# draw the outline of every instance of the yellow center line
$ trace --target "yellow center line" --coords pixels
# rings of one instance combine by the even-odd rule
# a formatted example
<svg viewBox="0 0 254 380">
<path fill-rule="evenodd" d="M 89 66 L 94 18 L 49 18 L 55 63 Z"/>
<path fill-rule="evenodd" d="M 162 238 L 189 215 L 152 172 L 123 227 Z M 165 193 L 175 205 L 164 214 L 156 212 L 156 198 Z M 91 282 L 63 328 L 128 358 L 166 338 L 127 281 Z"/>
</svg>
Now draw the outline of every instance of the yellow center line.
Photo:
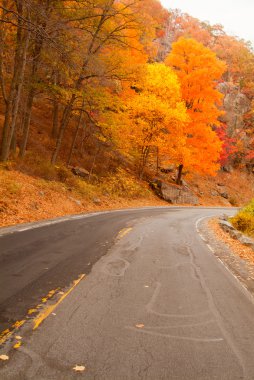
<svg viewBox="0 0 254 380">
<path fill-rule="evenodd" d="M 118 236 L 119 240 L 120 239 L 122 238 L 132 230 L 132 227 L 128 227 L 130 228 L 123 228 L 123 229 L 119 231 Z"/>
<path fill-rule="evenodd" d="M 71 292 L 80 282 L 85 276 L 85 274 L 82 274 L 78 279 L 74 281 L 72 287 L 65 293 L 61 296 L 61 297 L 55 304 L 51 305 L 41 312 L 34 320 L 34 325 L 33 330 L 37 329 L 42 322 L 52 313 L 55 309 Z"/>
</svg>

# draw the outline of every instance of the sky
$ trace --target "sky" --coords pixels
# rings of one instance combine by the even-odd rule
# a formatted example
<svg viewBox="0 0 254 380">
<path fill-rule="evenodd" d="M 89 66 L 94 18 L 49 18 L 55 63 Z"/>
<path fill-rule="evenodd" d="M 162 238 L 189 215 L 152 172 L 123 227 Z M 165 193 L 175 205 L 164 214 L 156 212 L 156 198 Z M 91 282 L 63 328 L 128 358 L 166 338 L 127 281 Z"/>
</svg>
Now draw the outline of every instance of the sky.
<svg viewBox="0 0 254 380">
<path fill-rule="evenodd" d="M 251 42 L 254 48 L 254 0 L 159 0 L 166 9 L 172 8 L 176 8 L 202 21 L 209 21 L 210 24 L 222 24 L 227 34 L 237 36 Z"/>
</svg>

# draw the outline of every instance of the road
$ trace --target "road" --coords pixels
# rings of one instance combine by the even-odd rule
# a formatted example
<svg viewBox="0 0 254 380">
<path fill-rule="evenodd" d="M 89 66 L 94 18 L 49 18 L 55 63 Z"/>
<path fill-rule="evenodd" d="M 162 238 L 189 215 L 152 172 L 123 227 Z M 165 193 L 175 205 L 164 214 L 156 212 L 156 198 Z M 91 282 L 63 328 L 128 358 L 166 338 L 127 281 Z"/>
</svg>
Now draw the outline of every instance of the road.
<svg viewBox="0 0 254 380">
<path fill-rule="evenodd" d="M 0 378 L 9 380 L 34 379 L 77 379 L 134 380 L 138 379 L 161 380 L 211 380 L 254 379 L 254 304 L 253 299 L 234 276 L 217 259 L 198 233 L 198 224 L 202 218 L 226 213 L 233 214 L 231 209 L 182 208 L 178 207 L 131 210 L 99 214 L 88 217 L 78 217 L 58 223 L 10 230 L 0 236 L 1 322 L 3 327 L 24 317 L 28 309 L 39 303 L 44 295 L 45 307 L 39 306 L 40 315 L 30 319 L 3 345 L 0 354 L 8 354 L 9 360 L 1 361 Z M 45 297 L 49 290 L 59 288 L 51 300 Z M 64 288 L 77 278 L 82 279 L 69 288 Z M 10 349 L 16 342 L 23 342 L 17 349 Z M 80 274 L 87 274 L 83 279 Z"/>
</svg>

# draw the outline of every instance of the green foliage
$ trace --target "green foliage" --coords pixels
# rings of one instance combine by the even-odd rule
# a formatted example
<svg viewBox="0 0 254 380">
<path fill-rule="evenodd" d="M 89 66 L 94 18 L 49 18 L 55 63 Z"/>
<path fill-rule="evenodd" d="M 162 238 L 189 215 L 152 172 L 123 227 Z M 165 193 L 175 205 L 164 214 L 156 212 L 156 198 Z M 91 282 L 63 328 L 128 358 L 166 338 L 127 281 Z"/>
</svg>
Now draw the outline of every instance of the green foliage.
<svg viewBox="0 0 254 380">
<path fill-rule="evenodd" d="M 251 202 L 246 206 L 238 212 L 236 216 L 230 219 L 230 220 L 235 228 L 241 231 L 246 234 L 254 237 L 254 197 Z"/>
</svg>

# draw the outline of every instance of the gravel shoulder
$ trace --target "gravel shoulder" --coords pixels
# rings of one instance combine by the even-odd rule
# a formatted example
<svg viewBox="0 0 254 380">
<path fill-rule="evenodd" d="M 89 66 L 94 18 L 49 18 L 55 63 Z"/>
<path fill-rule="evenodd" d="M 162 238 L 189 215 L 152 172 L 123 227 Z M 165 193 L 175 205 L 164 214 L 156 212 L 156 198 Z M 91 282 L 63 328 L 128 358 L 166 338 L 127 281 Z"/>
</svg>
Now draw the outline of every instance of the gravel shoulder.
<svg viewBox="0 0 254 380">
<path fill-rule="evenodd" d="M 218 219 L 215 218 L 203 220 L 199 227 L 200 232 L 207 243 L 211 248 L 217 258 L 225 265 L 250 293 L 254 296 L 254 251 L 250 248 L 245 246 L 238 241 L 230 237 L 229 234 L 222 230 L 218 223 Z"/>
</svg>

